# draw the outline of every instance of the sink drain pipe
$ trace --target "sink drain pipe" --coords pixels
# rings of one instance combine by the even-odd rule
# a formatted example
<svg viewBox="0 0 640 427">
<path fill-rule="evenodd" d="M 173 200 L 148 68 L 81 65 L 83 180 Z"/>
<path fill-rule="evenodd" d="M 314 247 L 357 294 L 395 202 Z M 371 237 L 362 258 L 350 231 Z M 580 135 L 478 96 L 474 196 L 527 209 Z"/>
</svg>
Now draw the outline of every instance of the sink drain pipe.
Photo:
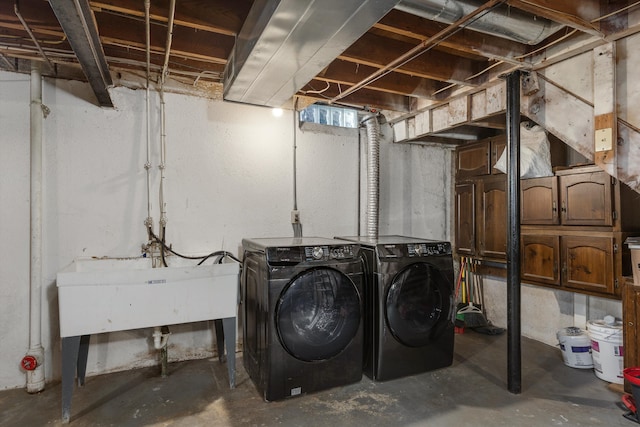
<svg viewBox="0 0 640 427">
<path fill-rule="evenodd" d="M 28 393 L 37 393 L 44 390 L 45 382 L 44 357 L 44 349 L 41 343 L 41 314 L 42 280 L 42 139 L 43 117 L 42 90 L 42 78 L 38 64 L 32 64 L 30 79 L 30 182 L 30 208 L 31 212 L 30 225 L 30 318 L 29 350 L 22 361 L 22 366 L 26 373 L 26 388 Z"/>
</svg>

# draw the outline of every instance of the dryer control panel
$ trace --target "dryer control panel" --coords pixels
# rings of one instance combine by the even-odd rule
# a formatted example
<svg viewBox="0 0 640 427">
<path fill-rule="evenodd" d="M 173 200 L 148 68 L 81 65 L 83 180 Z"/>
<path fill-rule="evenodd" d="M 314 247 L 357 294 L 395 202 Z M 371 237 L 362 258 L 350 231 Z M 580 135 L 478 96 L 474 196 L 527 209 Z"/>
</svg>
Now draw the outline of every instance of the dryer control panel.
<svg viewBox="0 0 640 427">
<path fill-rule="evenodd" d="M 381 258 L 393 258 L 416 257 L 451 255 L 451 244 L 448 242 L 422 242 L 420 243 L 385 244 L 380 244 L 377 246 L 378 256 Z"/>
<path fill-rule="evenodd" d="M 451 253 L 451 246 L 449 242 L 439 242 L 437 243 L 427 243 L 411 244 L 407 244 L 407 251 L 409 256 L 431 256 L 446 255 Z"/>
</svg>

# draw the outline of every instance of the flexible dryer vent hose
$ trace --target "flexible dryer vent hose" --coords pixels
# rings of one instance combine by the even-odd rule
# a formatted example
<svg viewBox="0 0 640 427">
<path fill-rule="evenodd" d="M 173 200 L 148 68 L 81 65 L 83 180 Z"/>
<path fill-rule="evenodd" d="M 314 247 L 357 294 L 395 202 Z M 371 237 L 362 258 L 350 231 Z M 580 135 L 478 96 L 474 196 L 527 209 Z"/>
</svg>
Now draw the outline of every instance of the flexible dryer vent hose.
<svg viewBox="0 0 640 427">
<path fill-rule="evenodd" d="M 368 146 L 367 155 L 367 221 L 366 232 L 368 237 L 378 237 L 379 188 L 379 161 L 380 143 L 379 139 L 380 129 L 378 119 L 376 115 L 372 115 L 365 119 Z"/>
</svg>

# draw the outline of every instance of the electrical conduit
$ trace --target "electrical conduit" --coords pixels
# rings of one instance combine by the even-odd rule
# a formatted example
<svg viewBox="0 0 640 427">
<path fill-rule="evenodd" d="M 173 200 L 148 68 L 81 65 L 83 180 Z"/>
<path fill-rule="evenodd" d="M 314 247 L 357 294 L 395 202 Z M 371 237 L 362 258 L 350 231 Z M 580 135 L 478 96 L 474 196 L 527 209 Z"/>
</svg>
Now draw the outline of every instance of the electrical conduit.
<svg viewBox="0 0 640 427">
<path fill-rule="evenodd" d="M 31 210 L 30 229 L 31 233 L 30 244 L 30 321 L 29 350 L 22 364 L 26 371 L 26 384 L 27 392 L 34 393 L 42 391 L 45 385 L 44 358 L 44 349 L 41 343 L 41 313 L 42 281 L 42 136 L 43 120 L 42 97 L 42 81 L 41 74 L 38 64 L 32 64 L 30 79 L 30 165 L 31 170 L 30 191 L 30 206 Z M 35 359 L 35 366 L 27 364 L 24 361 Z"/>
</svg>

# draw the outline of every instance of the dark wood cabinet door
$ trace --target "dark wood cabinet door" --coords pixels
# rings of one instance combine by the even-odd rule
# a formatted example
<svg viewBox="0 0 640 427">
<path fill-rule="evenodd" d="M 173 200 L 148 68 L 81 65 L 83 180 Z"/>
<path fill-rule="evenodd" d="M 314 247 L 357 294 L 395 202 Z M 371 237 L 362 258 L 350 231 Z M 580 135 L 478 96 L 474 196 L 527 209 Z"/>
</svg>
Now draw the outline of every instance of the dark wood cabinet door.
<svg viewBox="0 0 640 427">
<path fill-rule="evenodd" d="M 557 180 L 556 176 L 521 180 L 521 224 L 534 225 L 534 224 L 545 225 L 559 225 Z"/>
<path fill-rule="evenodd" d="M 456 250 L 459 254 L 470 255 L 475 255 L 475 248 L 476 244 L 475 229 L 476 218 L 475 213 L 476 206 L 475 199 L 475 183 L 464 183 L 455 185 L 455 210 L 456 232 L 455 236 Z"/>
<path fill-rule="evenodd" d="M 506 175 L 498 175 L 483 179 L 480 184 L 479 193 L 479 211 L 478 216 L 479 222 L 478 237 L 479 245 L 478 249 L 481 256 L 500 259 L 506 259 L 507 229 L 507 208 L 506 185 Z"/>
<path fill-rule="evenodd" d="M 456 150 L 456 178 L 459 179 L 482 175 L 486 175 L 490 174 L 490 164 L 489 151 L 490 143 L 486 140 L 485 142 L 468 144 L 460 147 Z"/>
<path fill-rule="evenodd" d="M 502 155 L 506 147 L 506 136 L 502 135 L 491 139 L 490 149 L 491 151 L 491 174 L 503 174 L 503 172 L 495 168 L 496 163 Z"/>
<path fill-rule="evenodd" d="M 523 234 L 521 237 L 521 278 L 525 281 L 530 281 L 552 285 L 560 286 L 560 240 L 559 236 L 544 235 L 535 235 Z"/>
<path fill-rule="evenodd" d="M 562 224 L 567 225 L 580 225 L 609 226 L 613 225 L 612 213 L 613 209 L 612 202 L 612 186 L 610 176 L 605 172 L 594 172 L 560 176 Z"/>
<path fill-rule="evenodd" d="M 563 236 L 561 245 L 562 249 L 562 260 L 563 285 L 569 288 L 615 295 L 613 265 L 613 237 Z"/>
</svg>

